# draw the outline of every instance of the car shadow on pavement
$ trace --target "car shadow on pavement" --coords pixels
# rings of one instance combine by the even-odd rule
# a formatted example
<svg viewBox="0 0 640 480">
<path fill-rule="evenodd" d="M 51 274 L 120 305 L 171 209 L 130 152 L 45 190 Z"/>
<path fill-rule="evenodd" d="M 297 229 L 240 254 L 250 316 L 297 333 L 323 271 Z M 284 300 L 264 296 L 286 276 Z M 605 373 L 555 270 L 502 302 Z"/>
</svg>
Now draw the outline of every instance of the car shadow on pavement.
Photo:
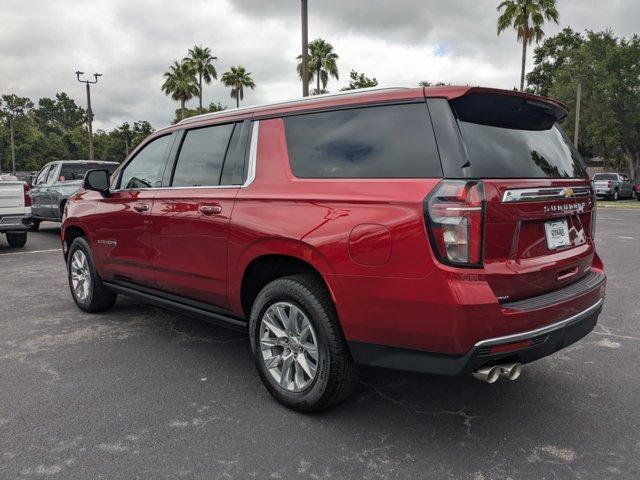
<svg viewBox="0 0 640 480">
<path fill-rule="evenodd" d="M 428 440 L 465 443 L 479 441 L 495 449 L 509 436 L 519 432 L 528 436 L 526 443 L 544 445 L 552 438 L 563 437 L 578 441 L 582 431 L 597 431 L 599 420 L 589 416 L 578 399 L 589 398 L 588 385 L 569 372 L 559 375 L 559 360 L 553 357 L 525 366 L 521 379 L 512 382 L 504 378 L 491 385 L 474 380 L 471 376 L 449 377 L 403 372 L 371 367 L 360 367 L 360 380 L 355 392 L 343 404 L 319 414 L 303 415 L 289 410 L 270 398 L 259 381 L 245 333 L 228 330 L 206 322 L 181 316 L 158 308 L 143 306 L 127 299 L 121 299 L 111 313 L 121 318 L 121 323 L 138 322 L 136 328 L 159 329 L 165 339 L 181 347 L 173 357 L 176 362 L 182 355 L 215 365 L 233 365 L 234 375 L 221 382 L 211 373 L 211 396 L 235 394 L 244 390 L 245 398 L 253 398 L 253 408 L 277 412 L 295 423 L 320 425 L 348 438 L 358 432 L 393 432 L 405 441 L 423 442 Z M 382 439 L 379 435 L 371 434 L 372 447 Z M 532 446 L 530 455 L 537 455 Z"/>
</svg>

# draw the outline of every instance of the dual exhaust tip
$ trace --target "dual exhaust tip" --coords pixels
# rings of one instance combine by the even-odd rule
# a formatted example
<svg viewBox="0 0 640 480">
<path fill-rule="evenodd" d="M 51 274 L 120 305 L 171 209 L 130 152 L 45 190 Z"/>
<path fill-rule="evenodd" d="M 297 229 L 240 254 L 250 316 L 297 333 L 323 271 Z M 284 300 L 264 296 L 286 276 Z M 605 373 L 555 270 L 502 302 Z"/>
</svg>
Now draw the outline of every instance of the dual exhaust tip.
<svg viewBox="0 0 640 480">
<path fill-rule="evenodd" d="M 510 363 L 506 364 L 502 364 L 482 367 L 471 374 L 474 378 L 491 384 L 496 382 L 501 377 L 507 378 L 512 381 L 513 381 L 519 378 L 522 372 L 522 365 L 519 363 Z"/>
</svg>

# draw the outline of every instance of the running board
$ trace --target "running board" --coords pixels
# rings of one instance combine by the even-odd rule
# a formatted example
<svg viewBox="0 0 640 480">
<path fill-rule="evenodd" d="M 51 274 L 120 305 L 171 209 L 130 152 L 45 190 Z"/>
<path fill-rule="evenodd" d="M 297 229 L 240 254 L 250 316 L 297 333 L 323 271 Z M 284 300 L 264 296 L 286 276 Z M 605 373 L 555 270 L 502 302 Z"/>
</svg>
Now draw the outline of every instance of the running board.
<svg viewBox="0 0 640 480">
<path fill-rule="evenodd" d="M 246 332 L 247 324 L 245 321 L 220 313 L 211 311 L 195 305 L 190 305 L 183 302 L 190 302 L 187 298 L 182 301 L 177 300 L 179 297 L 161 292 L 154 293 L 142 291 L 132 287 L 126 286 L 111 282 L 103 281 L 103 285 L 109 289 L 120 294 L 140 300 L 141 302 L 161 307 L 178 313 L 182 313 L 230 329 Z"/>
</svg>

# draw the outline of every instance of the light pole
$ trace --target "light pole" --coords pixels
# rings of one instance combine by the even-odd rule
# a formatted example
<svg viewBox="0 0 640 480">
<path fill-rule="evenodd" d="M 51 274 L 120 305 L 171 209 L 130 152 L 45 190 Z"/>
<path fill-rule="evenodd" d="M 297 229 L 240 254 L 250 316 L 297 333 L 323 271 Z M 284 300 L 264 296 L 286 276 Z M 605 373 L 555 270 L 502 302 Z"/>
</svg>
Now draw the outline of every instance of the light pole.
<svg viewBox="0 0 640 480">
<path fill-rule="evenodd" d="M 574 135 L 574 145 L 577 150 L 578 146 L 579 126 L 580 115 L 582 83 L 580 79 L 577 84 L 576 99 L 576 110 L 575 114 Z"/>
<path fill-rule="evenodd" d="M 94 73 L 95 81 L 85 80 L 81 80 L 80 76 L 84 74 L 84 72 L 76 71 L 77 80 L 82 83 L 85 83 L 86 87 L 87 103 L 87 121 L 89 137 L 89 160 L 93 160 L 93 147 L 92 124 L 93 114 L 92 112 L 90 94 L 90 84 L 96 84 L 98 81 L 98 77 L 102 76 L 102 74 Z"/>
<path fill-rule="evenodd" d="M 303 90 L 303 96 L 307 97 L 309 94 L 308 48 L 308 17 L 307 0 L 301 0 L 301 18 L 302 26 L 301 24 L 302 40 L 302 67 L 301 71 Z"/>
</svg>

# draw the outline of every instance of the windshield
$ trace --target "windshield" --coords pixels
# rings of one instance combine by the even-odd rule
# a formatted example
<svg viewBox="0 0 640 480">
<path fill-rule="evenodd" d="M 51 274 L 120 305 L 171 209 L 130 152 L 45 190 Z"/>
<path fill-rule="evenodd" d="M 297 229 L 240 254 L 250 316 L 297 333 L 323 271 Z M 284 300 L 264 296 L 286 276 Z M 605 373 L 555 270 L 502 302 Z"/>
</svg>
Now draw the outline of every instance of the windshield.
<svg viewBox="0 0 640 480">
<path fill-rule="evenodd" d="M 616 180 L 618 179 L 616 174 L 595 174 L 593 178 L 595 180 Z"/>
<path fill-rule="evenodd" d="M 118 166 L 118 164 L 108 163 L 110 164 L 86 163 L 73 164 L 69 163 L 70 164 L 63 164 L 57 181 L 61 181 L 82 180 L 87 171 L 97 169 L 105 169 L 109 171 L 110 176 Z"/>
</svg>

